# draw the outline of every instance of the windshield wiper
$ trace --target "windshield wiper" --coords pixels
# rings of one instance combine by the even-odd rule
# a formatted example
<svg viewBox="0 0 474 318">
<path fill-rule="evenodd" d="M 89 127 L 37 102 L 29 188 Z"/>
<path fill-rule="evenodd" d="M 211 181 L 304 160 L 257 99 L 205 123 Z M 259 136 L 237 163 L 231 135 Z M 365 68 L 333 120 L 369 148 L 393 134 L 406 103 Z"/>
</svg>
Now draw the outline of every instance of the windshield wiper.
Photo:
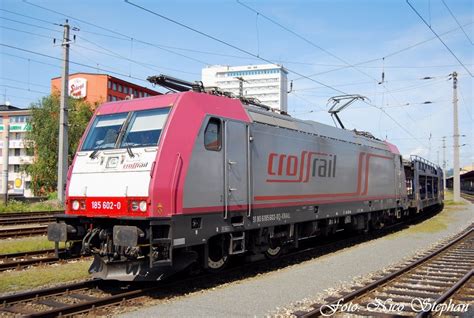
<svg viewBox="0 0 474 318">
<path fill-rule="evenodd" d="M 96 148 L 89 156 L 89 158 L 94 159 L 96 158 L 100 148 Z"/>
<path fill-rule="evenodd" d="M 89 156 L 89 158 L 94 159 L 96 158 L 98 154 L 101 149 L 106 148 L 104 144 L 99 145 L 97 148 L 96 147 L 93 151 Z"/>
<path fill-rule="evenodd" d="M 127 144 L 126 149 L 128 153 L 131 158 L 135 157 L 135 156 L 129 144 L 128 146 Z"/>
</svg>

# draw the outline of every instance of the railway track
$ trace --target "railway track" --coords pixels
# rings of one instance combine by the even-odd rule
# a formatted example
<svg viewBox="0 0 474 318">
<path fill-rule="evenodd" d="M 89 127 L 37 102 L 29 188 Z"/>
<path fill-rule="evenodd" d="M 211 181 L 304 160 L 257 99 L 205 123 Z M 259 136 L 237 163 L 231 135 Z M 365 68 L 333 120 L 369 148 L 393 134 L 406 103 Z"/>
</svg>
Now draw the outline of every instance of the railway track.
<svg viewBox="0 0 474 318">
<path fill-rule="evenodd" d="M 16 316 L 20 315 L 27 317 L 53 317 L 83 313 L 104 306 L 109 305 L 142 295 L 148 291 L 146 289 L 130 288 L 123 292 L 108 292 L 105 286 L 106 282 L 99 280 L 90 280 L 77 283 L 68 284 L 55 287 L 1 297 L 0 300 L 4 305 L 0 308 L 0 312 L 6 313 L 10 313 Z M 116 283 L 108 281 L 109 289 L 114 290 L 110 285 L 116 285 L 113 287 L 118 287 Z"/>
<path fill-rule="evenodd" d="M 471 202 L 472 203 L 474 203 L 474 194 L 472 193 L 461 192 L 461 197 L 462 197 L 467 200 Z"/>
<path fill-rule="evenodd" d="M 37 225 L 39 226 L 35 226 L 20 228 L 14 228 L 0 229 L 0 239 L 7 238 L 13 238 L 38 235 L 43 235 L 47 233 L 47 225 Z"/>
<path fill-rule="evenodd" d="M 199 289 L 214 287 L 225 282 L 231 282 L 274 270 L 322 255 L 369 240 L 381 237 L 389 232 L 402 229 L 404 224 L 396 224 L 383 231 L 372 234 L 363 234 L 347 237 L 343 235 L 319 239 L 319 244 L 314 247 L 310 241 L 306 243 L 309 247 L 303 244 L 300 249 L 284 255 L 277 259 L 268 260 L 264 258 L 248 263 L 238 264 L 219 273 L 201 273 L 197 275 L 184 275 L 175 277 L 171 280 L 153 283 L 151 288 L 149 284 L 122 283 L 111 281 L 92 280 L 71 284 L 62 285 L 57 287 L 0 297 L 0 315 L 9 313 L 13 316 L 44 317 L 70 316 L 92 312 L 96 315 L 111 315 L 110 310 L 105 308 L 118 305 L 125 306 L 136 298 L 152 295 L 154 299 L 170 297 L 170 295 L 179 295 Z"/>
<path fill-rule="evenodd" d="M 27 252 L 4 254 L 0 255 L 0 272 L 2 271 L 18 269 L 22 269 L 26 267 L 38 265 L 52 264 L 66 260 L 66 258 L 58 258 L 55 255 L 55 249 L 49 249 L 47 250 L 33 251 Z M 65 250 L 60 250 L 61 253 Z M 68 259 L 76 259 L 74 258 L 67 258 Z"/>
<path fill-rule="evenodd" d="M 349 292 L 338 297 L 332 297 L 325 299 L 324 303 L 314 303 L 311 311 L 297 311 L 292 314 L 299 318 L 326 316 L 344 316 L 351 315 L 351 317 L 364 316 L 410 316 L 425 317 L 439 312 L 444 309 L 443 315 L 451 315 L 458 316 L 466 304 L 474 305 L 474 226 L 470 228 L 448 243 L 416 261 L 374 281 L 362 287 L 355 287 Z"/>
<path fill-rule="evenodd" d="M 0 213 L 0 226 L 15 225 L 23 224 L 44 223 L 48 223 L 54 221 L 54 215 L 59 213 L 63 213 L 63 210 L 56 210 L 54 211 L 46 211 L 26 212 L 4 213 Z"/>
</svg>

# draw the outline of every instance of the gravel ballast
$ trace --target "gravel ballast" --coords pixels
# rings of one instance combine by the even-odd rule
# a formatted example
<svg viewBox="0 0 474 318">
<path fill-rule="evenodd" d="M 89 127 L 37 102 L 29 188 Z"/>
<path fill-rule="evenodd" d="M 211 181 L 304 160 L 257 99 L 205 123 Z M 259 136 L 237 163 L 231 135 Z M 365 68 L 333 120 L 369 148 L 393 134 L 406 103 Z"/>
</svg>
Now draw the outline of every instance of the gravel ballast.
<svg viewBox="0 0 474 318">
<path fill-rule="evenodd" d="M 461 231 L 474 222 L 474 205 L 469 204 L 462 206 L 450 207 L 430 219 L 401 231 L 370 241 L 275 271 L 221 286 L 170 299 L 158 305 L 123 314 L 122 317 L 260 317 L 272 315 L 295 304 L 317 298 L 317 296 L 348 284 L 358 277 L 368 276 L 372 273 L 405 261 L 418 253 L 431 247 L 437 242 Z"/>
</svg>

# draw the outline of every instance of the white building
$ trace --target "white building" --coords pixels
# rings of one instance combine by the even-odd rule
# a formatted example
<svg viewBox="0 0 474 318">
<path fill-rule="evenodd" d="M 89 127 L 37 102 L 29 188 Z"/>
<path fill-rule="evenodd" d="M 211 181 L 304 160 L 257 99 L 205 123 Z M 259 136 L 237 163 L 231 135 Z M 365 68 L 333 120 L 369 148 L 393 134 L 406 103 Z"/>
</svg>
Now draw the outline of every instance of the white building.
<svg viewBox="0 0 474 318">
<path fill-rule="evenodd" d="M 242 82 L 243 88 L 243 96 L 257 98 L 261 103 L 287 112 L 287 93 L 288 89 L 287 78 L 288 73 L 285 68 L 279 65 L 271 64 L 264 65 L 228 66 L 212 66 L 202 69 L 202 81 L 205 87 L 214 86 L 220 88 L 221 90 L 230 92 L 238 96 L 240 93 L 240 82 Z"/>
<path fill-rule="evenodd" d="M 0 161 L 0 180 L 3 176 L 1 175 L 3 170 L 3 156 L 7 154 L 4 152 L 3 138 L 5 133 L 9 129 L 9 149 L 8 154 L 9 158 L 8 167 L 8 192 L 10 196 L 15 195 L 29 197 L 34 196 L 30 187 L 31 177 L 23 171 L 24 165 L 33 163 L 33 157 L 27 155 L 24 142 L 27 132 L 30 128 L 28 122 L 31 112 L 29 109 L 22 109 L 8 105 L 0 105 L 0 156 L 2 157 Z M 0 193 L 2 193 L 1 184 L 0 182 Z"/>
</svg>

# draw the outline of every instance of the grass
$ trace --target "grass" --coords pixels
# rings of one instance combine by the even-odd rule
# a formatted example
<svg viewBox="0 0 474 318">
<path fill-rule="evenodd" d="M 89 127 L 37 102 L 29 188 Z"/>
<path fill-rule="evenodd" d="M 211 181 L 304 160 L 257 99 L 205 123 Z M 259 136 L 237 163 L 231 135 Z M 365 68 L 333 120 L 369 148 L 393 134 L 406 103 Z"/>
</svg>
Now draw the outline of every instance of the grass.
<svg viewBox="0 0 474 318">
<path fill-rule="evenodd" d="M 445 196 L 444 205 L 447 206 L 458 206 L 467 205 L 468 203 L 464 201 L 458 202 L 454 202 L 453 199 L 453 192 L 451 191 L 445 191 Z"/>
<path fill-rule="evenodd" d="M 48 201 L 31 203 L 21 202 L 13 200 L 10 200 L 7 205 L 3 204 L 0 204 L 0 213 L 17 212 L 25 212 L 42 211 L 46 211 L 59 210 L 64 208 L 54 200 Z"/>
<path fill-rule="evenodd" d="M 88 269 L 90 265 L 91 260 L 82 260 L 76 262 L 46 266 L 34 267 L 26 270 L 18 271 L 3 272 L 0 276 L 0 293 L 4 293 L 36 288 L 48 285 L 61 283 L 85 279 L 89 277 Z"/>
<path fill-rule="evenodd" d="M 439 232 L 446 229 L 448 224 L 452 223 L 453 219 L 455 219 L 457 212 L 461 211 L 465 205 L 469 204 L 465 202 L 456 202 L 456 203 L 452 201 L 452 193 L 448 192 L 445 195 L 445 205 L 443 211 L 434 216 L 429 219 L 422 222 L 418 224 L 410 226 L 408 229 L 392 234 L 387 238 L 395 238 L 400 235 L 420 233 L 434 233 Z"/>
<path fill-rule="evenodd" d="M 36 237 L 32 237 L 13 239 L 6 239 L 0 240 L 0 254 L 6 254 L 13 253 L 26 252 L 40 250 L 50 249 L 54 248 L 54 243 L 47 240 L 46 236 L 38 236 Z M 60 247 L 64 247 L 64 243 L 60 243 Z"/>
</svg>

